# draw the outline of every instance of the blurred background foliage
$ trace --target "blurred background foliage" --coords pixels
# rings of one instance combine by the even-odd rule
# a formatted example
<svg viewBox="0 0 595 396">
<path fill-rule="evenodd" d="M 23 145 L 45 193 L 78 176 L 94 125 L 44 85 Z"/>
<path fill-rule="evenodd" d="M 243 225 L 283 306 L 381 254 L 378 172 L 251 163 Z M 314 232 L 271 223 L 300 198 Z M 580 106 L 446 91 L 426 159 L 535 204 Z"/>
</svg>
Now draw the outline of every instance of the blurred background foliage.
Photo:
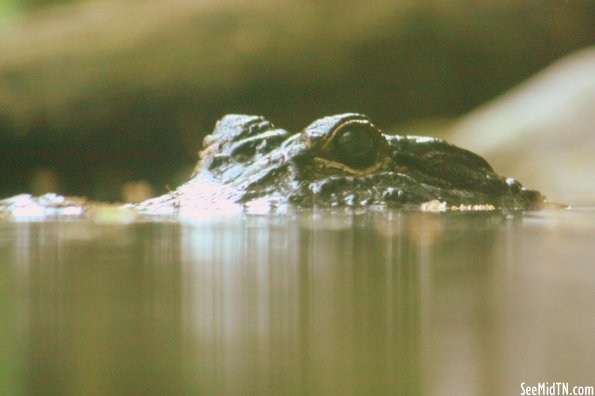
<svg viewBox="0 0 595 396">
<path fill-rule="evenodd" d="M 369 114 L 381 128 L 401 133 L 438 134 L 447 130 L 450 122 L 511 88 L 564 55 L 593 44 L 595 36 L 595 1 L 588 0 L 499 0 L 304 1 L 176 0 L 83 0 L 1 0 L 0 5 L 0 196 L 49 190 L 107 200 L 136 199 L 174 187 L 188 177 L 205 134 L 209 133 L 217 119 L 228 113 L 263 114 L 277 125 L 297 132 L 317 117 L 340 112 L 353 111 Z"/>
</svg>

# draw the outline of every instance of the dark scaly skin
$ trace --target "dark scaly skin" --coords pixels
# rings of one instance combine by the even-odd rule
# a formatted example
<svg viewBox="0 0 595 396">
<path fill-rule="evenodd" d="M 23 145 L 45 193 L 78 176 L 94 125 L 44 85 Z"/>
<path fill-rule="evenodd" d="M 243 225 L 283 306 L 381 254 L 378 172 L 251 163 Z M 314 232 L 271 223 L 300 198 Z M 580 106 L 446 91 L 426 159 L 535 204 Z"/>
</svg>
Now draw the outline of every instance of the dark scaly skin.
<svg viewBox="0 0 595 396">
<path fill-rule="evenodd" d="M 434 200 L 445 202 L 449 207 L 463 205 L 491 205 L 497 208 L 520 209 L 537 208 L 546 201 L 539 192 L 525 189 L 518 181 L 498 175 L 484 159 L 471 152 L 435 138 L 402 136 L 384 134 L 364 115 L 351 113 L 326 117 L 316 120 L 301 132 L 294 134 L 275 127 L 262 116 L 228 115 L 218 122 L 212 134 L 206 136 L 198 164 L 190 180 L 175 191 L 133 206 L 142 211 L 157 211 L 195 206 L 205 208 L 223 203 L 242 204 L 264 203 L 271 206 L 290 204 L 301 207 L 321 206 L 325 207 L 383 205 L 397 207 L 420 204 Z"/>
</svg>

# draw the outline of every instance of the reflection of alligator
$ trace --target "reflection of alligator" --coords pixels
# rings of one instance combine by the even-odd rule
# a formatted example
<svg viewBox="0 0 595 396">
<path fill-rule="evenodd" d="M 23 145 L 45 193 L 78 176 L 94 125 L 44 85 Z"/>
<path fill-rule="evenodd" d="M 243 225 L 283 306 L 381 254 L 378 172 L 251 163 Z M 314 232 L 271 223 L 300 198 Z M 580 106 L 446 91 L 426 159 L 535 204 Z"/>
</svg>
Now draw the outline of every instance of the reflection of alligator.
<svg viewBox="0 0 595 396">
<path fill-rule="evenodd" d="M 265 204 L 267 208 L 289 204 L 301 207 L 323 206 L 328 207 L 379 205 L 397 207 L 420 204 L 431 201 L 439 204 L 438 209 L 456 206 L 461 209 L 467 207 L 525 209 L 538 207 L 546 201 L 539 192 L 525 189 L 515 180 L 498 176 L 484 159 L 468 151 L 434 138 L 393 136 L 381 133 L 366 116 L 356 114 L 342 114 L 323 118 L 315 121 L 302 132 L 295 134 L 276 128 L 261 116 L 229 115 L 218 122 L 213 133 L 205 138 L 199 162 L 191 180 L 169 193 L 126 208 L 157 214 L 172 213 L 178 208 L 191 209 L 215 209 L 237 204 Z M 48 194 L 37 198 L 22 195 L 0 201 L 0 212 L 29 217 L 56 215 L 76 215 L 99 205 L 79 199 Z"/>
<path fill-rule="evenodd" d="M 434 138 L 385 135 L 365 116 L 357 114 L 344 114 L 322 118 L 314 122 L 301 133 L 293 134 L 285 130 L 276 128 L 261 116 L 229 115 L 218 122 L 213 133 L 204 139 L 205 148 L 200 154 L 200 160 L 191 180 L 172 192 L 137 205 L 136 209 L 153 210 L 198 205 L 204 207 L 222 202 L 249 203 L 261 202 L 273 206 L 287 204 L 302 206 L 358 206 L 377 205 L 400 206 L 438 200 L 449 206 L 470 205 L 490 205 L 496 207 L 523 209 L 536 207 L 544 202 L 544 197 L 537 191 L 526 190 L 516 180 L 498 176 L 484 159 L 468 151 Z"/>
</svg>

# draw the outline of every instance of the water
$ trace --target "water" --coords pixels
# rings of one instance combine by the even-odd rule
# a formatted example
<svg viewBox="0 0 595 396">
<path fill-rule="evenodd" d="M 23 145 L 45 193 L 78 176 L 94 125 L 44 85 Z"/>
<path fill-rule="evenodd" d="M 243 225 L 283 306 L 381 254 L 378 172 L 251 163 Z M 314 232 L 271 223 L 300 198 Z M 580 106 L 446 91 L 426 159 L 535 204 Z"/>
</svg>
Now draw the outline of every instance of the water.
<svg viewBox="0 0 595 396">
<path fill-rule="evenodd" d="M 191 224 L 170 223 L 96 224 L 90 221 L 0 222 L 0 395 L 215 394 L 404 395 L 521 395 L 521 384 L 562 381 L 574 385 L 595 385 L 595 263 L 595 208 L 508 214 L 493 212 L 469 213 L 375 212 L 349 213 L 319 211 L 273 216 L 240 216 Z"/>
</svg>

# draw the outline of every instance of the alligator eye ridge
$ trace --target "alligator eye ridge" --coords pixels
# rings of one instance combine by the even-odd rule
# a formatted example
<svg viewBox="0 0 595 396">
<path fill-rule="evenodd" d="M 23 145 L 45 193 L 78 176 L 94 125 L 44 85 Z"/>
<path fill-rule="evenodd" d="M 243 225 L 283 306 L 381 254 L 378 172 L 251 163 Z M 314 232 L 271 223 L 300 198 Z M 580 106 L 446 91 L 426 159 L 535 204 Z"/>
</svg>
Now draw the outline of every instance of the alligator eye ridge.
<svg viewBox="0 0 595 396">
<path fill-rule="evenodd" d="M 329 139 L 324 145 L 322 149 L 323 157 L 328 160 L 341 163 L 353 169 L 362 170 L 370 167 L 377 163 L 384 150 L 385 142 L 377 129 L 369 123 L 357 122 L 352 121 L 344 124 L 335 129 Z"/>
</svg>

